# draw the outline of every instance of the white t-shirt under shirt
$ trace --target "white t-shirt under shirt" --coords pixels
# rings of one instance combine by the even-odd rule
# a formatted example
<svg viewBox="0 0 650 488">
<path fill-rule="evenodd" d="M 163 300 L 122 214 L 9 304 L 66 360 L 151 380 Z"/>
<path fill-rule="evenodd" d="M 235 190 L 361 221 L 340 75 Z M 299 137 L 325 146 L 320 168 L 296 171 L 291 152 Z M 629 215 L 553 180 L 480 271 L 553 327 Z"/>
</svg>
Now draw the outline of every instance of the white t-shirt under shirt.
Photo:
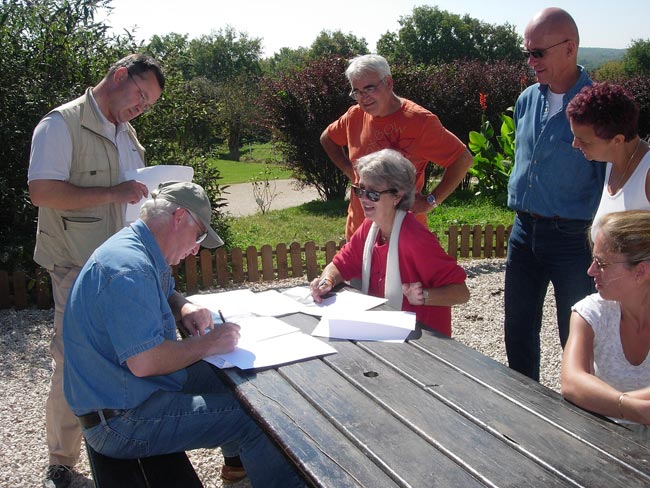
<svg viewBox="0 0 650 488">
<path fill-rule="evenodd" d="M 646 193 L 646 179 L 647 175 L 650 170 L 650 150 L 644 156 L 623 186 L 615 195 L 610 195 L 608 191 L 607 186 L 611 173 L 612 167 L 612 163 L 607 163 L 605 181 L 600 202 L 594 218 L 591 233 L 592 242 L 595 238 L 599 221 L 606 214 L 619 211 L 630 210 L 650 210 L 650 205 Z"/>
<path fill-rule="evenodd" d="M 28 182 L 41 179 L 65 181 L 69 180 L 72 157 L 72 141 L 66 124 L 62 116 L 57 112 L 53 112 L 42 119 L 36 127 L 33 134 L 28 175 Z M 90 91 L 90 101 L 98 112 L 104 128 L 104 135 L 116 145 L 119 156 L 119 182 L 125 181 L 125 172 L 144 167 L 144 163 L 128 133 L 127 126 L 124 122 L 117 126 L 109 121 L 100 111 L 94 98 Z"/>
</svg>

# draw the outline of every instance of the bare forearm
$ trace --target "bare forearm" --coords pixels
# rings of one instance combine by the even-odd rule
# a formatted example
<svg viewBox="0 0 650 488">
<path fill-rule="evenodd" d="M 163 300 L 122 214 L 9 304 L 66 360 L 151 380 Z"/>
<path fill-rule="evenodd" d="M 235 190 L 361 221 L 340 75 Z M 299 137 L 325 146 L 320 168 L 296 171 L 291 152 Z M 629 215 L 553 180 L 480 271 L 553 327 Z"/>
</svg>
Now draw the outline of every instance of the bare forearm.
<svg viewBox="0 0 650 488">
<path fill-rule="evenodd" d="M 451 284 L 440 287 L 427 289 L 429 295 L 423 304 L 430 306 L 451 306 L 464 303 L 468 301 L 470 296 L 470 293 L 467 287 L 463 282 L 459 284 Z"/>
<path fill-rule="evenodd" d="M 112 187 L 81 187 L 65 181 L 53 180 L 35 180 L 29 183 L 30 198 L 35 206 L 64 210 L 75 210 L 113 203 L 136 203 L 148 195 L 147 187 L 143 183 L 132 180 L 124 182 Z"/>
<path fill-rule="evenodd" d="M 320 140 L 321 144 L 331 161 L 352 181 L 355 179 L 353 165 L 342 147 L 333 142 L 326 133 L 328 131 L 324 131 L 321 136 Z"/>
<path fill-rule="evenodd" d="M 127 360 L 127 364 L 132 373 L 139 377 L 143 377 L 169 374 L 183 369 L 209 355 L 208 352 L 208 341 L 204 340 L 206 336 L 194 336 L 181 341 L 166 340 L 155 348 L 151 349 L 132 357 Z"/>
<path fill-rule="evenodd" d="M 466 149 L 453 164 L 446 168 L 440 181 L 433 192 L 436 198 L 438 204 L 442 203 L 459 185 L 466 175 L 468 170 L 473 165 L 473 158 L 469 152 Z"/>
</svg>

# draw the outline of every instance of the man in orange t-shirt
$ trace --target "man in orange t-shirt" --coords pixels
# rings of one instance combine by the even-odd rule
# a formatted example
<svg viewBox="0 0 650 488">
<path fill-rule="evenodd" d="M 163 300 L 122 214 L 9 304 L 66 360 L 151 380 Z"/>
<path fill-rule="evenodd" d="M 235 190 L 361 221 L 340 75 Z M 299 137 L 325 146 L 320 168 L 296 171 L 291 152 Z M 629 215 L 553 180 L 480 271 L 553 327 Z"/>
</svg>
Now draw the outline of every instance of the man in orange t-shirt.
<svg viewBox="0 0 650 488">
<path fill-rule="evenodd" d="M 385 148 L 396 149 L 413 163 L 416 169 L 416 198 L 412 211 L 423 225 L 427 226 L 426 214 L 447 198 L 460 183 L 473 163 L 473 159 L 463 143 L 453 134 L 444 128 L 436 115 L 409 100 L 397 97 L 393 92 L 393 82 L 387 61 L 380 55 L 362 55 L 351 60 L 346 74 L 352 88 L 350 96 L 358 102 L 337 120 L 329 125 L 321 135 L 320 142 L 334 164 L 348 176 L 353 184 L 359 183 L 353 162 L 363 156 Z M 351 191 L 345 235 L 348 240 L 365 219 L 359 198 Z M 422 195 L 426 166 L 430 161 L 445 168 L 442 179 L 430 194 Z M 348 155 L 344 149 L 345 145 L 348 149 Z"/>
</svg>

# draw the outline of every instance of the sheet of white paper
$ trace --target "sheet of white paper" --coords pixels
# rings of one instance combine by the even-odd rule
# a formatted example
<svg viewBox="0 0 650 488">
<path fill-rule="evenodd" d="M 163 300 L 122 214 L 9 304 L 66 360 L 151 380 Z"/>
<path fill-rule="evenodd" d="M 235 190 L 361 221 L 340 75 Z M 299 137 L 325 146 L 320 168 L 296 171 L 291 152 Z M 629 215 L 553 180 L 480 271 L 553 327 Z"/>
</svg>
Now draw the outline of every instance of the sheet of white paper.
<svg viewBox="0 0 650 488">
<path fill-rule="evenodd" d="M 330 314 L 323 316 L 317 327 L 313 330 L 312 335 L 326 337 L 355 340 L 361 340 L 391 342 L 403 342 L 411 331 L 415 329 L 416 318 L 414 313 L 401 311 L 364 311 L 360 312 L 351 312 L 340 315 Z"/>
<path fill-rule="evenodd" d="M 283 294 L 292 298 L 300 304 L 300 311 L 307 314 L 318 316 L 337 314 L 344 314 L 355 311 L 362 311 L 371 309 L 384 303 L 388 300 L 346 290 L 331 294 L 323 299 L 322 303 L 318 304 L 313 301 L 309 287 L 293 287 L 282 292 Z"/>
<path fill-rule="evenodd" d="M 138 180 L 146 185 L 150 193 L 154 189 L 162 182 L 169 181 L 192 181 L 194 171 L 192 167 L 188 166 L 174 165 L 159 165 L 157 166 L 151 166 L 135 170 L 127 171 L 125 175 L 126 180 Z M 140 207 L 146 199 L 144 198 L 135 204 L 128 204 L 126 210 L 125 225 L 128 225 L 139 218 Z"/>
<path fill-rule="evenodd" d="M 231 353 L 206 357 L 204 360 L 220 368 L 237 367 L 241 369 L 261 368 L 329 354 L 336 353 L 335 349 L 326 343 L 306 334 L 296 332 L 249 344 L 241 344 Z"/>
<path fill-rule="evenodd" d="M 274 317 L 261 317 L 252 316 L 237 320 L 237 324 L 241 327 L 240 334 L 239 344 L 246 344 L 261 341 L 275 337 L 301 331 L 296 327 L 292 326 Z"/>
<path fill-rule="evenodd" d="M 258 316 L 275 317 L 300 312 L 300 304 L 275 290 L 268 290 L 263 292 L 255 293 L 248 289 L 241 289 L 218 293 L 191 295 L 187 300 L 210 309 L 214 314 L 221 310 L 227 320 L 234 321 L 236 318 L 253 314 Z M 220 323 L 220 320 L 215 320 L 215 323 Z"/>
<path fill-rule="evenodd" d="M 214 317 L 217 314 L 220 309 L 227 321 L 237 321 L 239 318 L 251 315 L 254 309 L 253 303 L 254 303 L 256 294 L 248 289 L 240 289 L 220 293 L 200 294 L 190 296 L 186 298 L 193 303 L 207 307 L 213 314 L 213 320 L 217 323 L 222 322 Z"/>
<path fill-rule="evenodd" d="M 282 294 L 276 290 L 266 290 L 268 291 L 259 292 L 254 294 L 254 300 L 252 308 L 252 312 L 258 315 L 275 317 L 300 312 L 300 305 L 294 300 Z"/>
</svg>

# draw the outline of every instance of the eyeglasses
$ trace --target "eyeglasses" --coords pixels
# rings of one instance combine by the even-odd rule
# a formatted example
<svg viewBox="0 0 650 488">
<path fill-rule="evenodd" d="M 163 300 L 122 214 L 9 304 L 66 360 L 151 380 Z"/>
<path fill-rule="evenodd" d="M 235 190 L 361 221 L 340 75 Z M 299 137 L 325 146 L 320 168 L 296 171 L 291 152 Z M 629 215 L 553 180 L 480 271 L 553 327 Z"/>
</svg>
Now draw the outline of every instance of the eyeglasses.
<svg viewBox="0 0 650 488">
<path fill-rule="evenodd" d="M 368 85 L 361 89 L 354 89 L 350 91 L 349 95 L 352 99 L 357 100 L 367 95 L 371 94 L 375 92 L 379 86 L 385 82 L 385 78 L 382 78 L 377 84 L 373 85 Z"/>
<path fill-rule="evenodd" d="M 534 58 L 539 59 L 543 57 L 548 50 L 552 48 L 560 45 L 570 41 L 570 39 L 566 39 L 562 41 L 555 44 L 542 49 L 535 49 L 530 51 L 524 48 L 520 49 L 525 58 L 529 58 L 531 56 Z"/>
<path fill-rule="evenodd" d="M 201 233 L 197 235 L 196 240 L 196 244 L 201 244 L 207 237 L 208 233 L 207 229 Z M 200 230 L 202 226 L 199 222 L 188 209 L 185 209 L 188 214 Z"/>
<path fill-rule="evenodd" d="M 140 100 L 142 107 L 142 113 L 145 113 L 151 110 L 152 107 L 153 106 L 147 103 L 147 98 L 145 94 L 138 83 L 135 80 L 133 76 L 129 73 L 128 76 L 135 85 L 138 90 L 140 94 Z"/>
<path fill-rule="evenodd" d="M 370 190 L 363 189 L 356 185 L 351 185 L 351 187 L 354 192 L 356 196 L 360 198 L 365 195 L 371 202 L 378 202 L 380 199 L 382 194 L 390 193 L 397 194 L 397 189 L 390 189 L 382 191 L 378 191 Z"/>
<path fill-rule="evenodd" d="M 622 261 L 612 262 L 609 263 L 604 261 L 599 258 L 592 256 L 592 262 L 598 267 L 600 271 L 604 271 L 605 269 L 611 265 L 620 264 L 630 264 L 626 261 Z"/>
</svg>

